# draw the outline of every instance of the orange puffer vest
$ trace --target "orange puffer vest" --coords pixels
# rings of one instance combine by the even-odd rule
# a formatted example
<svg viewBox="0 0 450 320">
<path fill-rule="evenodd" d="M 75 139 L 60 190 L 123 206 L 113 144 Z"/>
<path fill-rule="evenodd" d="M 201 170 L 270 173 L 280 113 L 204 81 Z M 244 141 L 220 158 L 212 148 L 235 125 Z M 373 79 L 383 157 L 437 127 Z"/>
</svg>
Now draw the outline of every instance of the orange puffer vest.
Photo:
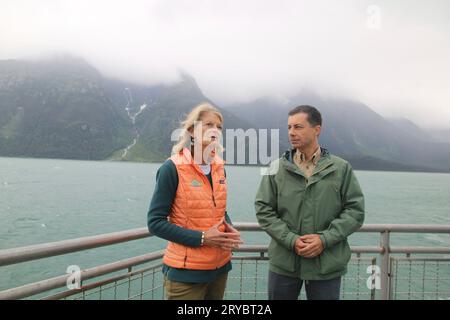
<svg viewBox="0 0 450 320">
<path fill-rule="evenodd" d="M 208 179 L 203 173 L 197 164 L 194 163 L 190 152 L 186 147 L 179 153 L 174 155 L 170 158 L 174 163 L 176 167 L 179 180 L 175 198 L 169 216 L 169 221 L 181 227 L 194 230 L 205 231 L 209 229 L 216 224 L 225 216 L 227 193 L 227 186 L 224 171 L 224 165 L 223 161 L 219 156 L 215 156 L 211 164 L 211 172 L 213 189 Z M 208 246 L 194 247 L 189 247 L 179 244 L 173 242 L 169 242 L 163 260 L 169 267 L 199 270 L 210 270 L 222 267 L 231 260 L 231 252 L 217 248 Z M 223 232 L 226 226 L 222 225 L 218 229 Z"/>
</svg>

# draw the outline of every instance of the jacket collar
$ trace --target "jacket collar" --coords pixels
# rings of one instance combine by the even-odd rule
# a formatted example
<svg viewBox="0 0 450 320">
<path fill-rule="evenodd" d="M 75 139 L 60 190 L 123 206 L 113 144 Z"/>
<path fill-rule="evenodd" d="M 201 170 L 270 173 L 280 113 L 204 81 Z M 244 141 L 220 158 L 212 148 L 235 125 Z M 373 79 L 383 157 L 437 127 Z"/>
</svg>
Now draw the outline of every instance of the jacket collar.
<svg viewBox="0 0 450 320">
<path fill-rule="evenodd" d="M 325 148 L 321 148 L 321 155 L 316 167 L 312 174 L 312 176 L 308 179 L 310 183 L 315 183 L 323 177 L 336 170 L 336 169 L 330 155 L 329 151 Z M 282 163 L 287 170 L 293 172 L 302 176 L 306 179 L 306 178 L 302 172 L 298 167 L 298 166 L 294 164 L 293 159 L 294 154 L 297 150 L 293 148 L 288 150 L 283 154 L 282 159 Z"/>
<path fill-rule="evenodd" d="M 296 149 L 295 148 L 291 148 L 284 153 L 282 157 L 287 158 L 285 159 L 292 163 L 293 163 L 293 158 L 296 151 Z M 320 147 L 321 148 L 321 152 L 320 157 L 321 159 L 329 156 L 329 152 L 326 148 Z M 320 160 L 319 161 L 320 163 Z"/>
</svg>

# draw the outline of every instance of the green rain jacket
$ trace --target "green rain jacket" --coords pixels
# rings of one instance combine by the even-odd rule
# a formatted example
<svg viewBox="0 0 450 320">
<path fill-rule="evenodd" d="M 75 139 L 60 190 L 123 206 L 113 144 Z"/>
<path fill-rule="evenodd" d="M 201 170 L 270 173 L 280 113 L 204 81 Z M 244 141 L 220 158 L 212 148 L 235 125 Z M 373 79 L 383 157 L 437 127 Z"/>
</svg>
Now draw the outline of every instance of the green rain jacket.
<svg viewBox="0 0 450 320">
<path fill-rule="evenodd" d="M 272 162 L 267 173 L 262 179 L 255 200 L 255 206 L 257 219 L 260 225 L 272 238 L 269 247 L 270 270 L 281 275 L 297 277 L 303 280 L 328 280 L 344 275 L 347 271 L 347 265 L 352 254 L 346 238 L 362 226 L 364 219 L 364 198 L 359 184 L 349 163 L 339 157 L 329 154 L 326 149 L 322 149 L 321 156 L 311 177 L 307 179 L 298 167 L 292 161 L 294 150 L 287 151 L 281 158 Z M 306 234 L 319 234 L 325 249 L 319 256 L 312 258 L 304 258 L 295 253 L 294 245 L 297 238 Z"/>
</svg>

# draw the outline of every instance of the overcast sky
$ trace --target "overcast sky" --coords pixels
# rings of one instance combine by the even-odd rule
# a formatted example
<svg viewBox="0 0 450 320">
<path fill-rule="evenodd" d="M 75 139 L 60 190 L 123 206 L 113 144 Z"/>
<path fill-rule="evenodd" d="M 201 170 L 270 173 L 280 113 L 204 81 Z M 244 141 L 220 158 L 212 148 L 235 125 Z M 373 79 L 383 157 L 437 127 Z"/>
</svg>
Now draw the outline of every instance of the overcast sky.
<svg viewBox="0 0 450 320">
<path fill-rule="evenodd" d="M 335 1 L 265 0 L 163 0 L 157 1 L 129 0 L 123 1 L 101 0 L 38 0 L 0 0 L 0 59 L 26 58 L 61 52 L 66 52 L 83 56 L 106 74 L 151 84 L 177 81 L 177 68 L 182 68 L 194 76 L 205 94 L 219 104 L 250 100 L 266 95 L 285 97 L 294 94 L 305 86 L 324 95 L 342 96 L 362 101 L 384 116 L 409 118 L 425 128 L 450 127 L 450 1 L 374 0 Z"/>
</svg>

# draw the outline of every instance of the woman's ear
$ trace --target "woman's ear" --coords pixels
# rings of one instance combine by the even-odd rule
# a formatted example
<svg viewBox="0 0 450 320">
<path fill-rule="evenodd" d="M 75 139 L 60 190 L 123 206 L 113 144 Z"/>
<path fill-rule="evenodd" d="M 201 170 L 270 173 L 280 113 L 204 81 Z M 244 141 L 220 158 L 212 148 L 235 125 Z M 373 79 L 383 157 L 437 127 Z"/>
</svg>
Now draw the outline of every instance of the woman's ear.
<svg viewBox="0 0 450 320">
<path fill-rule="evenodd" d="M 187 133 L 188 132 L 191 145 L 193 144 L 194 140 L 194 131 L 193 127 L 189 127 L 191 128 L 187 129 Z"/>
</svg>

